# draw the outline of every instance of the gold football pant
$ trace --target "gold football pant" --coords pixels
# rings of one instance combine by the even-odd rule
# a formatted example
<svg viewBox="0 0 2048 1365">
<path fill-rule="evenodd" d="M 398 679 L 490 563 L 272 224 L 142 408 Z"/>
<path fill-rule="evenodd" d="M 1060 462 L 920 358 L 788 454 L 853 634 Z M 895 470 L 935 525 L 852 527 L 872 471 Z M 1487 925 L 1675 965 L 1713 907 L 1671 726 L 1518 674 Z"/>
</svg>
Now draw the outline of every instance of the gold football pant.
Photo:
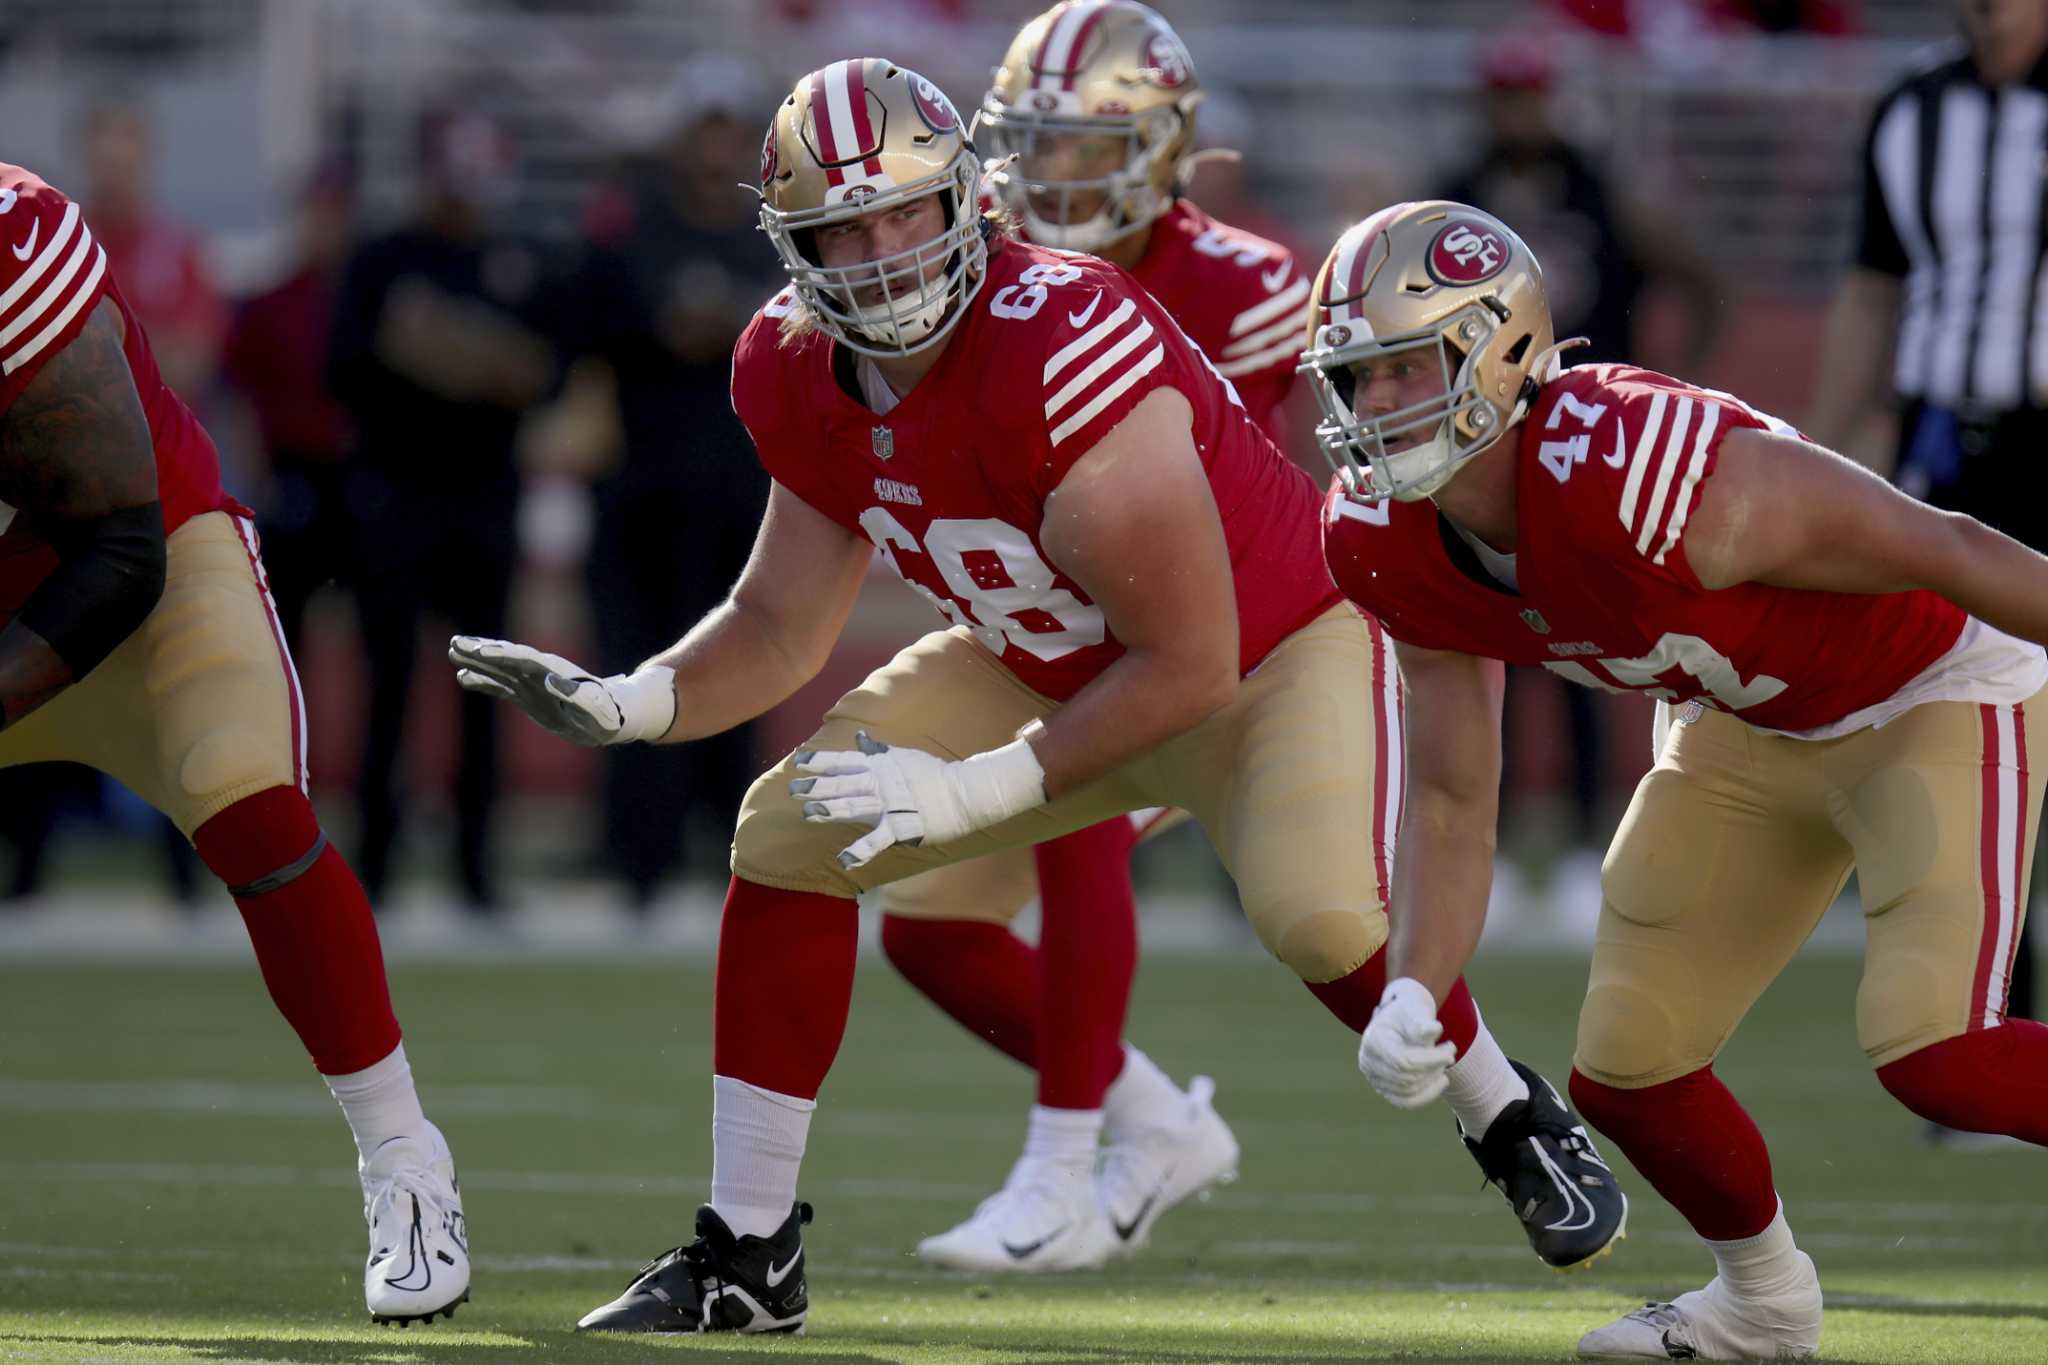
<svg viewBox="0 0 2048 1365">
<path fill-rule="evenodd" d="M 941 847 L 894 847 L 861 869 L 842 869 L 835 855 L 861 833 L 858 825 L 808 823 L 787 788 L 796 770 L 788 757 L 752 785 L 743 805 L 732 852 L 734 874 L 768 886 L 843 896 L 1008 849 L 1024 848 L 1128 811 L 1155 806 L 1181 806 L 1200 822 L 1237 883 L 1251 924 L 1269 949 L 1308 982 L 1335 981 L 1364 964 L 1386 941 L 1385 886 L 1401 791 L 1398 675 L 1377 624 L 1340 605 L 1289 637 L 1243 681 L 1233 702 L 1198 726 L 1077 792 Z M 962 629 L 926 635 L 838 701 L 803 749 L 851 749 L 856 731 L 955 760 L 1005 744 L 1028 722 L 1054 714 L 1057 704 L 1029 690 Z M 955 913 L 973 913 L 977 891 L 966 885 Z M 993 865 L 963 872 L 972 882 Z"/>
<path fill-rule="evenodd" d="M 221 511 L 191 518 L 169 537 L 164 594 L 142 625 L 87 675 L 15 725 L 0 732 L 0 766 L 57 760 L 81 762 L 111 776 L 170 817 L 187 838 L 209 818 L 249 795 L 281 785 L 305 789 L 305 723 L 298 682 L 275 616 L 250 523 Z"/>
<path fill-rule="evenodd" d="M 1807 938 L 1854 869 L 1868 929 L 1865 963 L 1855 1009 L 1859 1043 L 1879 1068 L 1948 1037 L 2000 1024 L 2023 914 L 2045 774 L 2028 763 L 2028 738 L 2046 691 L 2019 706 L 1926 703 L 1881 727 L 1818 743 L 1771 734 L 1713 709 L 1673 728 L 1623 819 L 1603 867 L 1604 900 L 1574 1064 L 1589 1078 L 1620 1088 L 1646 1088 L 1709 1065 L 1748 1009 Z"/>
</svg>

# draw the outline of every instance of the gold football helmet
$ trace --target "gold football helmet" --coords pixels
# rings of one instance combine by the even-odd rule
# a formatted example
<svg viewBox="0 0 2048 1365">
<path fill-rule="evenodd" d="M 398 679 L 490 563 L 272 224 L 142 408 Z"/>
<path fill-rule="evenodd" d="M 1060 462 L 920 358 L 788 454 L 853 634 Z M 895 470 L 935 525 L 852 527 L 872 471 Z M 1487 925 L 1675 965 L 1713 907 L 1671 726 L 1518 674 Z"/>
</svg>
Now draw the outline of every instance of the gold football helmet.
<svg viewBox="0 0 2048 1365">
<path fill-rule="evenodd" d="M 818 328 L 855 351 L 884 357 L 913 354 L 937 342 L 958 319 L 985 279 L 987 250 L 978 204 L 979 161 L 958 114 L 948 97 L 926 78 L 884 58 L 839 60 L 800 79 L 772 120 L 761 151 L 760 224 L 776 247 L 800 304 Z M 915 247 L 854 265 L 828 268 L 817 250 L 816 234 L 821 227 L 889 209 L 935 194 L 947 218 L 943 233 Z"/>
<path fill-rule="evenodd" d="M 1541 382 L 1549 377 L 1557 350 L 1539 264 L 1519 237 L 1503 223 L 1479 210 L 1445 200 L 1392 205 L 1344 231 L 1326 259 L 1312 293 L 1308 346 L 1301 363 L 1326 418 L 1316 429 L 1316 441 L 1353 495 L 1368 501 L 1422 499 L 1439 490 L 1461 465 L 1484 450 L 1525 414 Z M 1419 354 L 1441 371 L 1441 394 L 1378 416 L 1355 411 L 1358 371 Z"/>
<path fill-rule="evenodd" d="M 975 130 L 996 169 L 990 177 L 1005 207 L 1016 214 L 1034 243 L 1090 253 L 1153 222 L 1169 208 L 1186 169 L 1200 93 L 1188 50 L 1162 16 L 1135 0 L 1066 0 L 1027 23 L 1013 41 L 976 116 Z"/>
</svg>

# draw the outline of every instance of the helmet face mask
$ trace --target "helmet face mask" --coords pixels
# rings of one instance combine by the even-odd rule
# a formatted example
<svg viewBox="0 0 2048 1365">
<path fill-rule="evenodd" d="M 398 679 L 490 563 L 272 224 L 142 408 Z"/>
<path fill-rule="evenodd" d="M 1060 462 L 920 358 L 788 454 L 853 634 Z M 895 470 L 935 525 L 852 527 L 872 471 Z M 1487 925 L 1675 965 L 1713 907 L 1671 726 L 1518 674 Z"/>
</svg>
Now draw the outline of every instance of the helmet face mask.
<svg viewBox="0 0 2048 1365">
<path fill-rule="evenodd" d="M 1162 192 L 1161 183 L 1172 179 L 1173 166 L 1163 164 L 1173 152 L 1182 121 L 1172 109 L 1156 110 L 1142 120 L 1123 118 L 1070 118 L 1018 116 L 991 102 L 978 114 L 975 129 L 997 167 L 988 178 L 1007 209 L 1016 214 L 1033 242 L 1062 249 L 1092 252 L 1148 226 L 1171 206 L 1171 190 Z"/>
<path fill-rule="evenodd" d="M 1014 39 L 976 116 L 974 133 L 991 154 L 991 185 L 1034 242 L 1067 250 L 1095 251 L 1144 229 L 1170 209 L 1187 168 L 1200 92 L 1185 46 L 1162 17 L 1136 0 L 1067 0 L 1027 23 Z"/>
<path fill-rule="evenodd" d="M 913 355 L 941 342 L 977 294 L 986 275 L 987 241 L 978 209 L 980 162 L 950 102 L 932 83 L 893 62 L 870 58 L 837 62 L 803 78 L 778 111 L 763 145 L 760 226 L 773 243 L 794 288 L 805 321 L 855 352 L 883 358 Z M 936 200 L 944 225 L 933 237 L 872 259 L 827 266 L 819 249 L 819 233 L 836 225 L 888 214 L 927 197 Z"/>
<path fill-rule="evenodd" d="M 859 353 L 882 357 L 916 354 L 942 339 L 961 306 L 973 298 L 985 273 L 987 248 L 975 209 L 976 164 L 971 152 L 935 177 L 830 207 L 779 214 L 764 202 L 760 224 L 774 243 L 799 298 L 820 329 Z M 943 229 L 929 240 L 880 257 L 842 266 L 824 265 L 817 234 L 833 225 L 884 214 L 924 197 L 937 197 L 946 221 Z"/>
<path fill-rule="evenodd" d="M 1342 233 L 1322 267 L 1312 300 L 1308 345 L 1301 364 L 1324 415 L 1315 432 L 1317 443 L 1353 497 L 1370 502 L 1427 498 L 1442 489 L 1463 465 L 1493 445 L 1524 416 L 1557 351 L 1539 265 L 1507 225 L 1477 210 L 1446 201 L 1394 204 Z M 1404 385 L 1391 412 L 1359 412 L 1358 371 L 1373 373 L 1404 358 L 1434 375 L 1433 386 Z"/>
<path fill-rule="evenodd" d="M 1299 369 L 1307 376 L 1324 418 L 1315 429 L 1316 444 L 1353 494 L 1367 501 L 1424 499 L 1442 488 L 1462 464 L 1490 445 L 1504 426 L 1501 411 L 1482 394 L 1473 373 L 1473 356 L 1490 341 L 1499 321 L 1483 306 L 1474 303 L 1432 329 L 1376 339 L 1356 325 L 1335 344 L 1311 347 Z M 1359 368 L 1380 368 L 1406 358 L 1438 376 L 1429 396 L 1381 414 L 1359 414 Z"/>
</svg>

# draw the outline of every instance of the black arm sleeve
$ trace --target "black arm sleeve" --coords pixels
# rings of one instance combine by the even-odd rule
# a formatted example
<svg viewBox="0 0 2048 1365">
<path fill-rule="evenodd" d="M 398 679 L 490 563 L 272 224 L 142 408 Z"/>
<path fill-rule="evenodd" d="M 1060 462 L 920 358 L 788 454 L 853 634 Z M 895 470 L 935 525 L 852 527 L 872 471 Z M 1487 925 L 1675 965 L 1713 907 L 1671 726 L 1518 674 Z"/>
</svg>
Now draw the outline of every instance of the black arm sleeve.
<svg viewBox="0 0 2048 1365">
<path fill-rule="evenodd" d="M 166 546 L 160 502 L 152 501 L 58 529 L 38 527 L 58 552 L 60 562 L 23 606 L 18 619 L 49 643 L 77 679 L 82 679 L 138 627 L 161 599 L 166 573 Z"/>
</svg>

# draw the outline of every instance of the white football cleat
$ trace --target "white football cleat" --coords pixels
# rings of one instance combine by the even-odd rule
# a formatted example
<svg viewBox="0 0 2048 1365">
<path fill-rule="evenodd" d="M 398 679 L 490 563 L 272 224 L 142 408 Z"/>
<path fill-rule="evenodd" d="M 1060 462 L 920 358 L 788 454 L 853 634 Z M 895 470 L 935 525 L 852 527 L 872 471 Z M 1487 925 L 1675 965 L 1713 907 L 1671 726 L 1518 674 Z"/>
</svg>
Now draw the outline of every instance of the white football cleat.
<svg viewBox="0 0 2048 1365">
<path fill-rule="evenodd" d="M 1584 1336 L 1577 1345 L 1580 1357 L 1601 1359 L 1810 1360 L 1817 1353 L 1822 1321 L 1822 1294 L 1812 1261 L 1804 1252 L 1796 1252 L 1800 1276 L 1784 1290 L 1764 1300 L 1740 1300 L 1718 1276 L 1702 1290 L 1687 1292 L 1670 1303 L 1652 1303 Z"/>
<path fill-rule="evenodd" d="M 1003 1188 L 983 1202 L 968 1220 L 946 1232 L 922 1240 L 917 1247 L 917 1256 L 943 1268 L 988 1272 L 1049 1272 L 1098 1268 L 1108 1262 L 1116 1237 L 1097 1199 L 1092 1171 L 1074 1171 L 1028 1155 L 1017 1162 Z"/>
<path fill-rule="evenodd" d="M 1133 1255 L 1147 1244 L 1152 1227 L 1164 1213 L 1191 1197 L 1206 1193 L 1212 1186 L 1236 1179 L 1240 1148 L 1232 1132 L 1213 1107 L 1214 1081 L 1207 1076 L 1192 1078 L 1181 1109 L 1160 1122 L 1116 1137 L 1106 1143 L 1096 1182 L 1099 1202 L 1106 1213 L 1118 1255 Z"/>
<path fill-rule="evenodd" d="M 456 1306 L 469 1299 L 470 1269 L 465 1222 L 452 1155 L 441 1132 L 430 1122 L 422 1134 L 386 1140 L 360 1167 L 371 1246 L 364 1278 L 367 1308 L 374 1322 L 404 1326 L 443 1315 L 452 1319 Z"/>
</svg>

